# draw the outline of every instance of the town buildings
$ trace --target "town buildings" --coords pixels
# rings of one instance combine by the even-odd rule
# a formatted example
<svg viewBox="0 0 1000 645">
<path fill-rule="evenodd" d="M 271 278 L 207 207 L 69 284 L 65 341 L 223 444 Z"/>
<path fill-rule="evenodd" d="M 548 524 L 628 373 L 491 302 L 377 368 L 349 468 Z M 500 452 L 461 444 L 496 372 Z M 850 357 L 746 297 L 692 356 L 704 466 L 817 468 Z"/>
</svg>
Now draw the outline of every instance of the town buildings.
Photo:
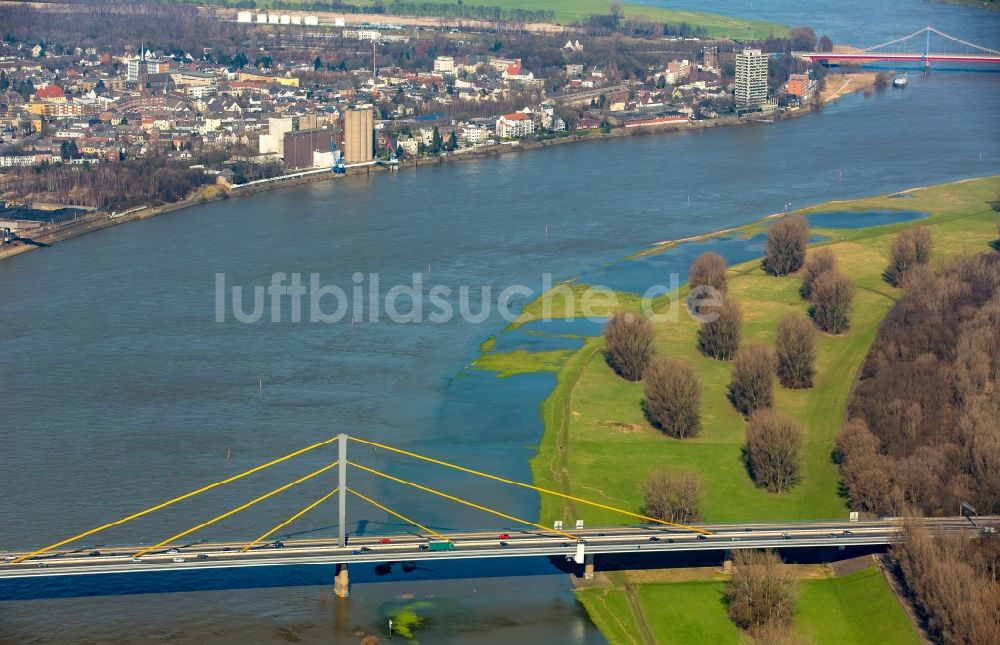
<svg viewBox="0 0 1000 645">
<path fill-rule="evenodd" d="M 474 42 L 438 40 L 436 50 L 418 63 L 400 62 L 382 54 L 394 42 L 387 36 L 414 37 L 394 26 L 338 21 L 332 39 L 351 52 L 358 51 L 358 41 L 346 42 L 343 37 L 374 39 L 374 67 L 367 46 L 349 64 L 338 54 L 288 48 L 279 56 L 265 46 L 238 54 L 205 48 L 203 54 L 140 47 L 117 52 L 77 47 L 60 54 L 22 42 L 0 41 L 0 148 L 0 163 L 12 177 L 24 166 L 109 164 L 152 156 L 235 177 L 239 183 L 285 171 L 332 166 L 334 142 L 347 163 L 365 163 L 382 158 L 459 153 L 511 139 L 559 137 L 566 130 L 673 126 L 732 113 L 733 93 L 723 71 L 736 68 L 736 98 L 741 110 L 759 107 L 767 101 L 767 56 L 753 49 L 738 53 L 730 46 L 692 44 L 685 52 L 662 52 L 662 58 L 649 65 L 643 78 L 622 75 L 620 68 L 589 60 L 590 40 L 566 42 L 557 58 L 529 70 L 518 47 L 491 50 L 492 37 L 476 52 Z M 241 29 L 287 24 L 281 14 L 240 12 Z M 803 102 L 817 82 L 793 74 L 784 90 Z"/>
</svg>

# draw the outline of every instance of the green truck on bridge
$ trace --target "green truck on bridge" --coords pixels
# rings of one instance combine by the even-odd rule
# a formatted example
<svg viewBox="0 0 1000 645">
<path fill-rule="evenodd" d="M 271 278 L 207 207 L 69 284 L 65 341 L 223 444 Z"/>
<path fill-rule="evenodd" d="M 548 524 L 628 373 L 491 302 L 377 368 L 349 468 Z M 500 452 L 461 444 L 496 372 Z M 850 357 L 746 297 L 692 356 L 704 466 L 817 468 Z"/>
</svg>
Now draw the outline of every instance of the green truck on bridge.
<svg viewBox="0 0 1000 645">
<path fill-rule="evenodd" d="M 429 546 L 428 547 L 430 551 L 449 551 L 454 550 L 455 546 L 453 541 L 449 540 L 434 540 L 429 542 Z"/>
</svg>

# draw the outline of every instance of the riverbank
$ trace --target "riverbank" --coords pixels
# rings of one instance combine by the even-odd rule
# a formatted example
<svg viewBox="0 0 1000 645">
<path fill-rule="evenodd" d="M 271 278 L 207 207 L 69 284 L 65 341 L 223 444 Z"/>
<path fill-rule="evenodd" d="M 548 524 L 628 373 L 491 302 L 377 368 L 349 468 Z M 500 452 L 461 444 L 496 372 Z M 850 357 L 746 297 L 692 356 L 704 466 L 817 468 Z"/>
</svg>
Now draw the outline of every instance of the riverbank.
<svg viewBox="0 0 1000 645">
<path fill-rule="evenodd" d="M 220 200 L 253 195 L 262 192 L 314 182 L 336 179 L 342 176 L 331 173 L 318 173 L 314 175 L 233 189 L 217 185 L 203 186 L 181 201 L 144 208 L 138 211 L 116 216 L 104 211 L 96 211 L 92 214 L 57 226 L 46 228 L 27 243 L 17 242 L 0 247 L 0 260 L 120 224 L 149 218 Z M 555 136 L 541 141 L 529 139 L 472 149 L 431 158 L 402 160 L 400 168 L 419 168 L 460 161 L 470 161 L 505 154 L 566 144 L 634 136 L 672 134 L 684 131 L 742 125 L 761 121 L 763 115 L 757 114 L 741 118 L 732 117 L 690 122 L 685 124 L 634 128 L 615 127 L 609 132 L 594 130 Z M 871 74 L 871 83 L 863 79 L 854 80 L 846 79 L 844 85 L 850 81 L 851 92 L 843 91 L 823 101 L 827 103 L 848 93 L 860 91 L 872 86 L 875 77 Z M 797 110 L 774 114 L 777 120 L 803 117 L 814 111 L 810 105 Z M 388 171 L 384 166 L 370 166 L 350 170 L 344 176 L 370 175 L 372 171 L 381 172 Z M 865 77 L 869 75 L 862 73 L 855 76 Z"/>
<path fill-rule="evenodd" d="M 641 413 L 642 385 L 617 378 L 602 360 L 602 338 L 587 337 L 579 349 L 558 357 L 558 368 L 547 362 L 543 367 L 556 373 L 557 384 L 540 408 L 545 431 L 532 467 L 535 484 L 641 513 L 642 483 L 649 473 L 666 466 L 694 471 L 703 479 L 701 513 L 706 521 L 821 519 L 846 516 L 848 509 L 839 491 L 839 471 L 830 458 L 853 381 L 880 324 L 900 292 L 882 280 L 891 241 L 898 231 L 919 222 L 933 232 L 936 260 L 987 251 L 996 237 L 997 214 L 990 208 L 998 178 L 990 176 L 870 198 L 830 202 L 794 212 L 807 216 L 832 212 L 845 221 L 876 212 L 918 213 L 920 220 L 843 228 L 827 220 L 812 230 L 824 238 L 811 244 L 833 250 L 840 270 L 851 278 L 857 289 L 850 331 L 837 337 L 820 334 L 817 339 L 817 373 L 812 390 L 775 389 L 775 409 L 796 419 L 806 431 L 802 483 L 780 496 L 756 489 L 742 465 L 743 420 L 727 400 L 730 365 L 703 357 L 697 349 L 697 325 L 686 317 L 657 325 L 656 351 L 691 363 L 704 386 L 701 408 L 703 430 L 695 439 L 673 440 L 654 429 Z M 758 259 L 735 263 L 728 269 L 729 293 L 744 304 L 744 339 L 772 342 L 777 321 L 787 312 L 804 312 L 808 304 L 799 297 L 799 277 L 775 278 L 764 273 Z M 578 597 L 612 642 L 642 642 L 640 624 L 667 624 L 671 606 L 651 597 L 645 600 L 620 579 L 615 598 L 604 592 L 583 592 Z M 612 525 L 623 522 L 619 515 L 543 498 L 539 515 L 541 522 L 584 520 L 589 524 Z M 666 243 L 656 250 L 669 255 L 683 244 L 701 246 L 720 239 L 757 240 L 775 216 L 768 216 L 745 226 L 684 243 Z M 491 355 L 487 346 L 483 367 L 500 364 L 517 374 L 518 356 Z M 631 625 L 608 620 L 630 607 L 637 620 Z M 636 309 L 636 297 L 620 291 L 620 300 L 625 309 Z M 671 303 L 666 299 L 654 302 L 654 309 L 662 314 Z M 549 292 L 524 309 L 536 313 Z M 692 616 L 698 625 L 722 620 Z M 551 311 L 562 312 L 561 301 L 551 300 Z M 650 256 L 638 256 L 623 263 L 646 261 Z M 668 299 L 684 298 L 684 287 Z M 532 324 L 530 317 L 511 326 Z M 582 289 L 586 276 L 572 287 Z M 570 314 L 583 316 L 578 308 Z"/>
<path fill-rule="evenodd" d="M 826 79 L 827 86 L 819 95 L 820 101 L 824 106 L 842 97 L 860 91 L 869 91 L 875 88 L 876 78 L 876 72 L 859 72 L 850 74 L 836 75 L 828 75 Z"/>
</svg>

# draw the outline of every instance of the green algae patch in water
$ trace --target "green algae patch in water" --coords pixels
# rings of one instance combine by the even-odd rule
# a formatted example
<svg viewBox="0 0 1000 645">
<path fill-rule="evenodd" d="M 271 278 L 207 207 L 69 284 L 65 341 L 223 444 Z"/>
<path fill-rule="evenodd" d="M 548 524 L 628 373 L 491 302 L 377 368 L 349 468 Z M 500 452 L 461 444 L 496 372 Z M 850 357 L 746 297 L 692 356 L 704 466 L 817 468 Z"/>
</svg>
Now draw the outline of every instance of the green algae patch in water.
<svg viewBox="0 0 1000 645">
<path fill-rule="evenodd" d="M 428 610 L 434 606 L 430 601 L 418 601 L 399 606 L 388 611 L 388 617 L 391 622 L 391 628 L 393 636 L 399 636 L 415 643 L 417 642 L 414 633 L 426 624 L 427 618 L 419 614 L 420 610 Z"/>
</svg>

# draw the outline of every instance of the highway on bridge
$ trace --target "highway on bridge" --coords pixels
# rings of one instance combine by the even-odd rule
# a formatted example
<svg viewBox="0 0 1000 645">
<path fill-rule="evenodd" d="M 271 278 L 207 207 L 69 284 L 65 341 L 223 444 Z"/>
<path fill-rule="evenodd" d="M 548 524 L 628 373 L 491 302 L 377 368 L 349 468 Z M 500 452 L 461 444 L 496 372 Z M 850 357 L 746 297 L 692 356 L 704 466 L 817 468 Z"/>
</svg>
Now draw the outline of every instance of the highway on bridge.
<svg viewBox="0 0 1000 645">
<path fill-rule="evenodd" d="M 134 555 L 149 548 L 143 545 L 106 547 L 55 552 L 16 562 L 24 553 L 0 553 L 0 579 L 93 574 L 123 573 L 293 565 L 321 565 L 400 561 L 547 556 L 563 556 L 582 564 L 584 557 L 598 554 L 653 553 L 768 548 L 776 549 L 889 545 L 902 539 L 903 521 L 896 518 L 871 521 L 841 521 L 732 525 L 712 524 L 693 527 L 697 532 L 655 526 L 567 529 L 562 534 L 528 531 L 454 533 L 446 536 L 454 548 L 433 551 L 430 544 L 443 541 L 418 534 L 351 536 L 347 547 L 339 547 L 337 538 L 300 538 L 266 542 L 247 550 L 247 542 L 190 542 L 166 545 L 135 559 Z M 966 517 L 923 519 L 922 523 L 933 532 L 966 532 L 973 535 L 1000 524 L 1000 517 L 979 517 L 975 525 Z M 566 538 L 566 532 L 572 533 L 578 540 Z"/>
</svg>

